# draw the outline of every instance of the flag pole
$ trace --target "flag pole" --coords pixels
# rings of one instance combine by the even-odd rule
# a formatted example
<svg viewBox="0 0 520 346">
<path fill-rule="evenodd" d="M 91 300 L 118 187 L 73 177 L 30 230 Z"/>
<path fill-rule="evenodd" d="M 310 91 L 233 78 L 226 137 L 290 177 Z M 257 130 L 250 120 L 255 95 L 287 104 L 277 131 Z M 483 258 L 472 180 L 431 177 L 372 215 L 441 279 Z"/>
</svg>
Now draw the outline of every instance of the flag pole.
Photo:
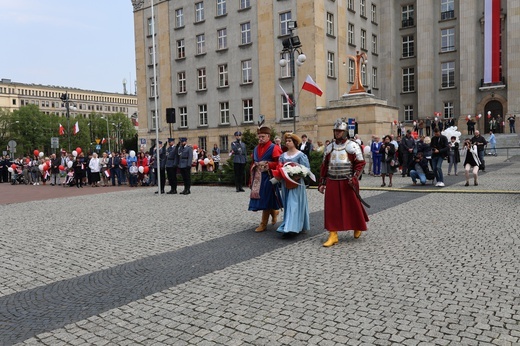
<svg viewBox="0 0 520 346">
<path fill-rule="evenodd" d="M 157 92 L 158 88 L 157 82 L 156 59 L 155 31 L 154 8 L 154 4 L 153 0 L 151 0 L 151 7 L 152 39 L 153 72 L 154 86 L 154 103 L 155 115 L 154 113 L 155 121 L 155 128 L 156 142 L 155 144 L 156 148 L 157 172 L 157 186 L 158 190 L 156 194 L 161 195 L 161 173 L 160 166 L 161 168 L 160 157 L 159 138 L 159 129 L 158 131 L 159 123 L 159 112 L 158 107 Z"/>
</svg>

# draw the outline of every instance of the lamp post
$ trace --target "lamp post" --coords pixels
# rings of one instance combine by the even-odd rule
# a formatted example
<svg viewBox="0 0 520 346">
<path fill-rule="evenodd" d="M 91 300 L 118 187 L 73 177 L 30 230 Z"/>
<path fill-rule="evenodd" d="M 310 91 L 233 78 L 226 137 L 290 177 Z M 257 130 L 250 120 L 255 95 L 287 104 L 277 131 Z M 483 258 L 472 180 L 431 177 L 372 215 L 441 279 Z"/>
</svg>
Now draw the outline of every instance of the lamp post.
<svg viewBox="0 0 520 346">
<path fill-rule="evenodd" d="M 288 63 L 290 67 L 291 80 L 292 94 L 292 104 L 293 105 L 289 104 L 289 111 L 292 107 L 293 111 L 293 132 L 296 132 L 296 109 L 295 86 L 295 82 L 296 72 L 295 65 L 300 66 L 306 61 L 306 57 L 301 48 L 302 46 L 301 42 L 298 36 L 293 34 L 293 30 L 297 28 L 297 21 L 289 21 L 287 26 L 290 36 L 282 41 L 283 48 L 282 53 L 282 57 L 279 62 L 280 67 L 286 67 Z M 285 59 L 288 54 L 289 59 Z M 297 52 L 297 59 L 295 57 Z"/>
<path fill-rule="evenodd" d="M 109 122 L 107 118 L 101 117 L 101 119 L 105 120 L 107 123 L 107 133 L 108 147 L 108 151 L 111 152 L 110 140 L 109 127 Z"/>
<path fill-rule="evenodd" d="M 70 101 L 68 93 L 68 90 L 66 93 L 62 94 L 60 98 L 64 103 L 66 108 L 67 126 L 68 146 L 68 152 L 71 152 L 71 148 L 70 125 L 70 107 L 69 105 Z"/>
<path fill-rule="evenodd" d="M 114 126 L 116 133 L 116 137 L 117 141 L 116 145 L 118 149 L 118 151 L 121 151 L 121 131 L 122 123 L 120 122 L 116 123 L 112 123 L 113 127 Z"/>
</svg>

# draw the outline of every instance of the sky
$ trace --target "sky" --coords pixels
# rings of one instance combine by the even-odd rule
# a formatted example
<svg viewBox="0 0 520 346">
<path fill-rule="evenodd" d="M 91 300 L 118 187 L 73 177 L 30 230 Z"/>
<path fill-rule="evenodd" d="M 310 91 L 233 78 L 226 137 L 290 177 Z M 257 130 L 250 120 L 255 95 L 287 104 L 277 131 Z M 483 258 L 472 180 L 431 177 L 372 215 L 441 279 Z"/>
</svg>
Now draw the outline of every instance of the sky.
<svg viewBox="0 0 520 346">
<path fill-rule="evenodd" d="M 50 85 L 99 91 L 123 93 L 123 80 L 126 79 L 128 92 L 135 93 L 135 52 L 133 18 L 133 8 L 131 0 L 0 0 L 0 77 L 19 83 Z"/>
</svg>

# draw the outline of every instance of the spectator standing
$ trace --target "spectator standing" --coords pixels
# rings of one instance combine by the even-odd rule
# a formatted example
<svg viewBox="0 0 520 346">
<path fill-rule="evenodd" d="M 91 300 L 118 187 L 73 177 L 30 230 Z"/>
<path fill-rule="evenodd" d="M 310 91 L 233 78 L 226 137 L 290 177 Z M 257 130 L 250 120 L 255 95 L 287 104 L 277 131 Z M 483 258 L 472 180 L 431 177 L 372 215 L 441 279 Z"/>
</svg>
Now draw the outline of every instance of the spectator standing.
<svg viewBox="0 0 520 346">
<path fill-rule="evenodd" d="M 117 178 L 118 187 L 122 185 L 121 178 L 121 159 L 118 153 L 116 152 L 112 152 L 109 156 L 109 161 L 108 166 L 110 170 L 110 174 L 111 178 L 112 186 L 116 186 L 115 182 Z"/>
<path fill-rule="evenodd" d="M 431 136 L 432 121 L 431 121 L 430 117 L 426 117 L 425 123 L 426 135 L 427 136 Z"/>
<path fill-rule="evenodd" d="M 489 122 L 489 127 L 490 131 L 497 132 L 497 122 L 495 118 L 491 118 Z"/>
<path fill-rule="evenodd" d="M 468 135 L 473 135 L 474 133 L 475 121 L 472 120 L 474 119 L 469 118 L 467 121 L 467 127 Z"/>
<path fill-rule="evenodd" d="M 101 163 L 97 153 L 93 152 L 92 157 L 89 162 L 89 165 L 91 177 L 90 181 L 92 187 L 99 187 L 100 175 L 99 175 L 101 168 Z"/>
<path fill-rule="evenodd" d="M 391 139 L 390 135 L 386 135 L 380 148 L 380 153 L 382 156 L 382 161 L 381 165 L 382 165 L 381 171 L 382 181 L 381 187 L 386 186 L 385 178 L 387 174 L 389 178 L 389 187 L 392 187 L 392 179 L 397 167 L 395 160 L 396 160 L 396 153 L 394 145 L 390 143 Z M 410 132 L 410 130 L 407 131 Z"/>
<path fill-rule="evenodd" d="M 479 159 L 480 160 L 479 165 L 479 167 L 484 173 L 485 169 L 485 159 L 484 161 L 485 149 L 487 143 L 486 139 L 482 136 L 481 137 L 480 132 L 479 130 L 475 130 L 475 134 L 474 135 L 471 139 L 472 144 L 477 146 L 477 150 Z"/>
<path fill-rule="evenodd" d="M 442 135 L 439 128 L 435 128 L 434 132 L 434 136 L 431 141 L 432 155 L 432 165 L 435 178 L 437 182 L 436 187 L 445 187 L 443 176 L 442 168 L 442 164 L 444 159 L 448 154 L 449 147 L 448 146 L 448 141 L 446 136 Z"/>
<path fill-rule="evenodd" d="M 423 119 L 420 119 L 418 123 L 418 133 L 419 137 L 425 136 L 424 135 L 424 131 L 425 123 Z"/>
<path fill-rule="evenodd" d="M 108 165 L 109 161 L 108 154 L 107 152 L 103 152 L 102 156 L 100 159 L 100 172 L 102 180 L 103 187 L 107 187 L 108 185 L 108 179 L 106 171 L 108 170 Z"/>
<path fill-rule="evenodd" d="M 136 161 L 132 161 L 131 165 L 128 169 L 129 177 L 129 186 L 132 187 L 137 187 L 138 183 L 138 172 L 139 174 L 137 163 Z"/>
<path fill-rule="evenodd" d="M 303 134 L 301 138 L 301 143 L 299 146 L 299 150 L 303 152 L 307 157 L 310 163 L 310 152 L 313 151 L 313 145 L 308 140 L 308 138 L 306 134 Z"/>
<path fill-rule="evenodd" d="M 235 137 L 235 141 L 231 145 L 231 156 L 232 154 L 234 172 L 236 192 L 244 192 L 243 185 L 245 181 L 245 172 L 246 158 L 247 152 L 245 143 L 241 141 L 242 134 L 239 130 L 234 133 Z M 281 151 L 281 146 L 279 146 L 279 147 Z"/>
<path fill-rule="evenodd" d="M 411 132 L 409 129 L 406 133 L 405 137 L 402 138 L 400 143 L 399 148 L 401 148 L 402 158 L 402 176 L 409 175 L 407 171 L 411 161 L 413 157 L 413 153 L 415 145 L 415 141 L 411 134 Z"/>
<path fill-rule="evenodd" d="M 373 170 L 374 176 L 378 176 L 377 177 L 381 175 L 381 160 L 382 156 L 380 153 L 380 149 L 382 144 L 380 141 L 379 137 L 375 136 L 374 135 L 374 140 L 371 145 L 371 149 L 373 162 Z"/>
<path fill-rule="evenodd" d="M 510 115 L 507 120 L 508 120 L 509 123 L 510 133 L 516 133 L 515 127 L 516 115 Z"/>
<path fill-rule="evenodd" d="M 449 164 L 448 169 L 448 175 L 452 174 L 451 173 L 452 167 L 454 170 L 454 175 L 457 176 L 457 166 L 460 161 L 459 143 L 456 141 L 456 137 L 455 136 L 451 136 L 449 144 L 448 161 Z"/>
<path fill-rule="evenodd" d="M 490 131 L 489 143 L 491 148 L 490 152 L 490 156 L 491 155 L 497 156 L 496 147 L 496 138 L 494 133 L 492 132 L 494 131 Z"/>
<path fill-rule="evenodd" d="M 56 154 L 51 154 L 50 159 L 50 169 L 51 173 L 50 184 L 51 186 L 60 185 L 61 185 L 60 172 L 59 166 L 61 165 L 61 158 L 57 157 Z"/>
<path fill-rule="evenodd" d="M 215 172 L 218 171 L 220 163 L 220 149 L 216 143 L 215 143 L 211 154 L 214 164 L 214 170 Z"/>
</svg>

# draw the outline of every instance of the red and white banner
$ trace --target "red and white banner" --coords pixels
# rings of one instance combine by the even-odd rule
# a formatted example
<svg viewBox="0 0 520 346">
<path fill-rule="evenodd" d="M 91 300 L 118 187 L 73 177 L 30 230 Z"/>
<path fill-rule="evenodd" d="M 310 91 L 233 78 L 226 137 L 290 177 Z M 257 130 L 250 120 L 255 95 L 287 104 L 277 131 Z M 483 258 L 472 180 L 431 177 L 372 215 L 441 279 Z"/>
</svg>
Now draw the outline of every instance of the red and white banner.
<svg viewBox="0 0 520 346">
<path fill-rule="evenodd" d="M 495 83 L 500 82 L 500 53 L 501 27 L 500 16 L 501 8 L 500 6 L 501 0 L 485 0 L 484 17 L 484 83 Z"/>
<path fill-rule="evenodd" d="M 323 92 L 319 86 L 314 81 L 310 75 L 308 75 L 304 83 L 303 84 L 302 89 L 310 92 L 316 95 L 321 97 L 323 93 Z"/>
<path fill-rule="evenodd" d="M 59 125 L 59 134 L 60 136 L 65 134 L 65 129 L 60 123 Z"/>
<path fill-rule="evenodd" d="M 79 133 L 79 122 L 76 122 L 74 126 L 73 133 L 74 135 L 78 133 Z"/>
</svg>

